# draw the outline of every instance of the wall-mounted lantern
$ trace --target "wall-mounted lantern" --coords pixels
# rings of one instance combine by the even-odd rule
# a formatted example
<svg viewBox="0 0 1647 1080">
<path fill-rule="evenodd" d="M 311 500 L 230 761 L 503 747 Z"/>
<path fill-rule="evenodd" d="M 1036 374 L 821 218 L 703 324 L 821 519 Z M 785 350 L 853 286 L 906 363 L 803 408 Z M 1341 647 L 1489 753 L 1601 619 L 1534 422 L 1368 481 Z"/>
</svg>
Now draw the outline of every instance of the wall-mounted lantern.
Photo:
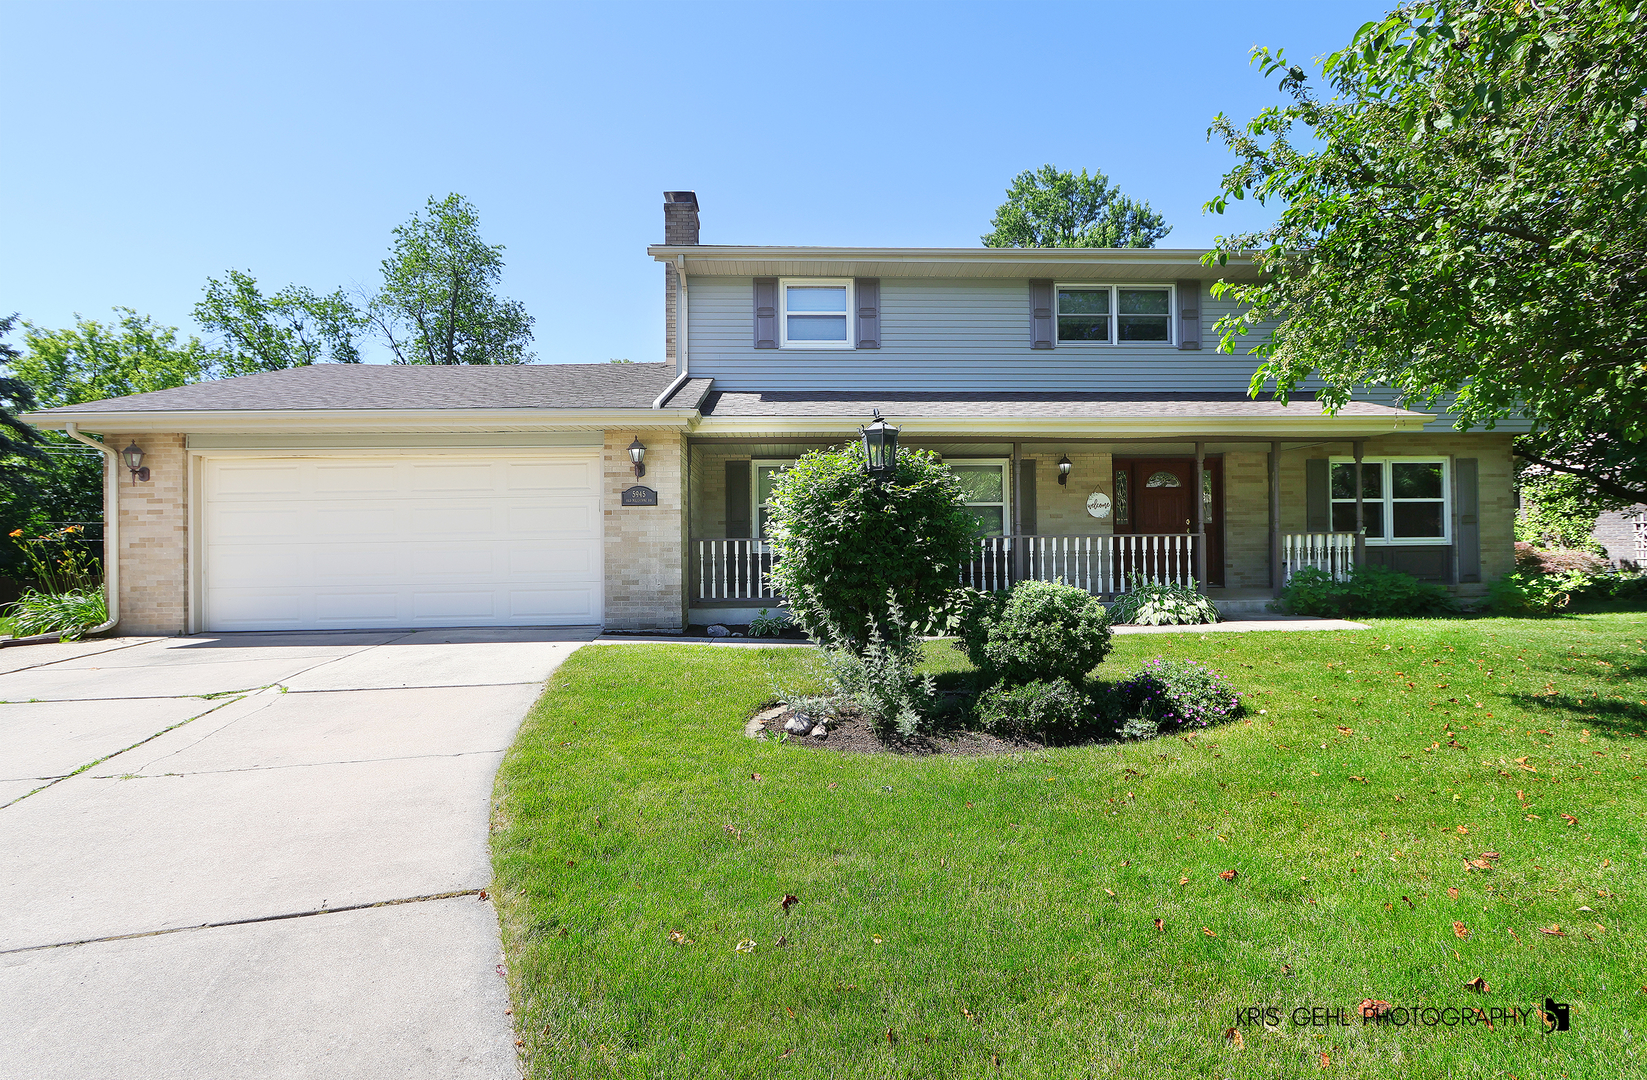
<svg viewBox="0 0 1647 1080">
<path fill-rule="evenodd" d="M 866 457 L 866 471 L 872 478 L 881 479 L 893 474 L 896 466 L 897 441 L 900 429 L 887 424 L 876 408 L 871 423 L 861 428 Z"/>
<path fill-rule="evenodd" d="M 146 482 L 150 480 L 150 469 L 142 465 L 144 451 L 133 441 L 121 454 L 125 464 L 131 473 L 134 484 L 141 481 Z"/>
<path fill-rule="evenodd" d="M 1072 470 L 1072 463 L 1066 455 L 1061 457 L 1057 464 L 1058 470 L 1058 483 L 1061 485 L 1067 485 L 1068 478 Z"/>
<path fill-rule="evenodd" d="M 634 474 L 637 480 L 645 475 L 644 457 L 646 449 L 637 436 L 627 449 L 632 462 Z"/>
</svg>

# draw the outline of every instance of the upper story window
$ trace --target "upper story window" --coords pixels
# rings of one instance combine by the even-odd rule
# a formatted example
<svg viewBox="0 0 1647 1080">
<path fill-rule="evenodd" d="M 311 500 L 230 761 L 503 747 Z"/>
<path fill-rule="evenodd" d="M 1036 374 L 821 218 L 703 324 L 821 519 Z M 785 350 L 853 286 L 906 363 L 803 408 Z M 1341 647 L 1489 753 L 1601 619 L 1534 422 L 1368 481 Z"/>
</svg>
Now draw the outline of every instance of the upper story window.
<svg viewBox="0 0 1647 1080">
<path fill-rule="evenodd" d="M 781 345 L 786 348 L 851 348 L 850 325 L 852 279 L 784 279 L 779 282 Z"/>
<path fill-rule="evenodd" d="M 1382 544 L 1403 543 L 1445 542 L 1449 536 L 1447 461 L 1415 459 L 1364 459 L 1362 466 L 1363 520 L 1368 541 Z M 1335 531 L 1352 532 L 1355 527 L 1355 463 L 1335 459 L 1331 467 L 1332 526 Z"/>
<path fill-rule="evenodd" d="M 1172 344 L 1172 313 L 1173 291 L 1171 286 L 1093 285 L 1057 285 L 1057 339 L 1059 343 L 1083 344 L 1146 343 Z"/>
</svg>

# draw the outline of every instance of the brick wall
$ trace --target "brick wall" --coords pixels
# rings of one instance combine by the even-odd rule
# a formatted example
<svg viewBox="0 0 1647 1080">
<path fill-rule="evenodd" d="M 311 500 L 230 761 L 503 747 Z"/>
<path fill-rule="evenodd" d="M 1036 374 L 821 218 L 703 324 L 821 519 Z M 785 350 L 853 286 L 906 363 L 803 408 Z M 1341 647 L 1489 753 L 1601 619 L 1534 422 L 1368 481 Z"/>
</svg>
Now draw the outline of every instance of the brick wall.
<svg viewBox="0 0 1647 1080">
<path fill-rule="evenodd" d="M 1230 588 L 1267 588 L 1271 585 L 1268 510 L 1268 448 L 1257 444 L 1241 444 L 1240 448 L 1227 449 L 1223 454 L 1225 517 L 1225 587 Z M 1284 468 L 1282 498 L 1284 524 L 1289 501 L 1302 501 L 1303 476 L 1301 465 L 1298 476 L 1290 488 Z"/>
<path fill-rule="evenodd" d="M 123 465 L 109 465 L 117 470 L 119 519 L 120 613 L 119 633 L 147 635 L 174 635 L 186 632 L 188 592 L 187 554 L 188 542 L 188 477 L 184 435 L 132 435 L 106 434 L 104 444 L 120 449 L 135 441 L 145 452 L 144 465 L 150 469 L 151 480 L 134 484 Z"/>
<path fill-rule="evenodd" d="M 1025 459 L 1033 459 L 1035 466 L 1036 513 L 1034 522 L 1025 521 L 1039 535 L 1102 535 L 1113 533 L 1114 513 L 1113 509 L 1114 489 L 1112 455 L 1107 452 L 1096 452 L 1085 445 L 1066 449 L 1036 447 L 1033 453 L 1026 449 L 1022 452 Z M 1086 510 L 1087 499 L 1095 491 L 1101 491 L 1112 500 L 1111 516 L 1104 519 L 1093 518 Z M 1067 455 L 1073 465 L 1067 484 L 1060 486 L 1058 482 L 1058 460 Z"/>
<path fill-rule="evenodd" d="M 678 431 L 656 430 L 637 433 L 647 448 L 645 477 L 635 480 L 627 450 L 635 430 L 607 431 L 603 450 L 605 594 L 605 624 L 612 629 L 681 629 L 685 622 L 683 581 L 686 515 L 683 484 L 685 461 L 684 439 Z M 621 491 L 638 483 L 658 492 L 657 507 L 620 506 Z"/>
</svg>

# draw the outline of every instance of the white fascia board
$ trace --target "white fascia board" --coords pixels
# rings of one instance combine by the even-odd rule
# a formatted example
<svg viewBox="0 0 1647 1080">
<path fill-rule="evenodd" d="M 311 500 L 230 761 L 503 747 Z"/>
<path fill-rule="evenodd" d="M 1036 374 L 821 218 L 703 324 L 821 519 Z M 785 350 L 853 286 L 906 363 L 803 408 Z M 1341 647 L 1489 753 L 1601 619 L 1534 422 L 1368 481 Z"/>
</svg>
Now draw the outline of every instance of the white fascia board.
<svg viewBox="0 0 1647 1080">
<path fill-rule="evenodd" d="M 245 410 L 111 411 L 63 412 L 24 414 L 21 419 L 48 430 L 63 430 L 70 422 L 92 432 L 273 433 L 543 431 L 601 430 L 611 428 L 694 430 L 700 417 L 696 409 L 675 408 L 655 409 L 645 407 L 620 409 L 562 409 L 354 410 Z"/>
<path fill-rule="evenodd" d="M 990 435 L 1004 438 L 1071 437 L 1135 437 L 1244 435 L 1249 436 L 1356 438 L 1419 431 L 1433 418 L 1430 414 L 1411 413 L 1385 417 L 1196 417 L 1174 416 L 1114 418 L 891 417 L 905 435 Z M 862 418 L 840 417 L 770 417 L 706 418 L 693 432 L 699 436 L 777 434 L 833 436 L 856 431 Z"/>
</svg>

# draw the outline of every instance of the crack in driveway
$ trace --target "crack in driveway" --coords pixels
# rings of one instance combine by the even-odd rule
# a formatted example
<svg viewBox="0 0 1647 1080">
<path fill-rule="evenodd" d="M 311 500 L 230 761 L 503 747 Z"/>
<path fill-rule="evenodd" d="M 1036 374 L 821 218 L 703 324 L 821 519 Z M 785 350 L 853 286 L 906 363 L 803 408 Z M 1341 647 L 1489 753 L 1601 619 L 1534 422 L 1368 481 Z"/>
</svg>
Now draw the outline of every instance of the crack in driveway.
<svg viewBox="0 0 1647 1080">
<path fill-rule="evenodd" d="M 298 762 L 274 765 L 259 765 L 231 768 L 194 770 L 185 772 L 108 774 L 96 775 L 92 779 L 108 779 L 123 780 L 189 776 L 318 767 L 352 764 L 363 764 L 443 758 L 495 755 L 504 753 L 506 748 L 478 751 L 465 751 L 437 754 L 428 754 L 312 762 Z"/>
</svg>

